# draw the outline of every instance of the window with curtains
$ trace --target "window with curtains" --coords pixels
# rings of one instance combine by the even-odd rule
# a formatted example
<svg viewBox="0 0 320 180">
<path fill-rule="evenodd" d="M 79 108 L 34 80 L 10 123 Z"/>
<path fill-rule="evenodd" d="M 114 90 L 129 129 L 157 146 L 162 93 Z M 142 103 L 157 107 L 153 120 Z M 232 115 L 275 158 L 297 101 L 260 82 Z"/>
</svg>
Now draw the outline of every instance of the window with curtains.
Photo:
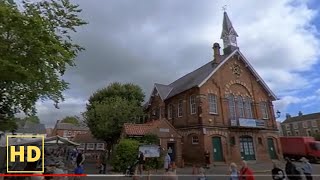
<svg viewBox="0 0 320 180">
<path fill-rule="evenodd" d="M 267 102 L 260 102 L 260 106 L 263 120 L 264 119 L 269 119 L 268 109 L 267 106 Z"/>
<path fill-rule="evenodd" d="M 237 99 L 237 103 L 238 107 L 237 107 L 239 115 L 238 113 L 238 115 L 240 118 L 244 118 L 245 117 L 244 106 L 244 102 L 242 97 L 240 96 L 238 96 Z"/>
<path fill-rule="evenodd" d="M 196 100 L 195 95 L 191 95 L 193 96 L 190 96 L 190 110 L 191 114 L 196 114 Z"/>
<path fill-rule="evenodd" d="M 233 95 L 229 95 L 228 100 L 229 111 L 229 115 L 231 120 L 236 120 L 236 109 L 235 100 Z"/>
<path fill-rule="evenodd" d="M 252 107 L 252 103 L 251 99 L 247 97 L 245 100 L 244 105 L 245 107 L 246 117 L 250 119 L 253 118 Z"/>
<path fill-rule="evenodd" d="M 217 106 L 217 96 L 213 94 L 209 94 L 208 96 L 209 106 L 209 113 L 212 114 L 216 114 L 218 113 Z"/>
<path fill-rule="evenodd" d="M 172 104 L 169 104 L 168 107 L 168 119 L 172 119 L 173 113 L 173 108 Z"/>
<path fill-rule="evenodd" d="M 178 103 L 178 117 L 182 117 L 183 113 L 183 100 L 179 100 Z"/>
</svg>

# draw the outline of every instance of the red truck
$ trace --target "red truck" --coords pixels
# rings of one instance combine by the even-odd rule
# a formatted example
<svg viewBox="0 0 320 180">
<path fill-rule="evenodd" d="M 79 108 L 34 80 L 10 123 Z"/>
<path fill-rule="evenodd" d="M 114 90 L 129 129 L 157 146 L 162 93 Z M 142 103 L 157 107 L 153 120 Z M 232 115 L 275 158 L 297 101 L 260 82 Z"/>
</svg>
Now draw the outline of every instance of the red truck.
<svg viewBox="0 0 320 180">
<path fill-rule="evenodd" d="M 315 140 L 313 137 L 280 137 L 281 147 L 282 145 L 283 156 L 292 159 L 299 160 L 303 157 L 305 157 L 311 161 L 313 162 L 317 162 L 320 158 L 320 142 Z"/>
</svg>

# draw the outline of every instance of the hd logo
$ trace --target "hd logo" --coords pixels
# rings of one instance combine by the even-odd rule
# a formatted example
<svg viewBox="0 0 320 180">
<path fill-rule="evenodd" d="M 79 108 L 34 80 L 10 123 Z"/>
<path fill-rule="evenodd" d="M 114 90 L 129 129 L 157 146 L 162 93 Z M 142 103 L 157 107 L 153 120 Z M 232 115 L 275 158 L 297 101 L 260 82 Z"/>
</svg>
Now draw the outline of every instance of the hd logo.
<svg viewBox="0 0 320 180">
<path fill-rule="evenodd" d="M 31 135 L 7 135 L 7 173 L 43 173 L 44 171 L 44 136 L 42 135 L 33 136 Z M 29 162 L 34 162 L 34 163 L 39 161 L 42 160 L 41 166 L 40 170 L 36 170 L 32 171 L 28 170 L 17 170 L 15 169 L 13 170 L 9 168 L 14 164 L 23 163 L 25 164 Z M 40 144 L 38 143 L 39 146 L 31 145 L 13 145 L 16 143 L 12 143 L 14 138 L 24 140 L 34 140 L 39 139 Z"/>
</svg>

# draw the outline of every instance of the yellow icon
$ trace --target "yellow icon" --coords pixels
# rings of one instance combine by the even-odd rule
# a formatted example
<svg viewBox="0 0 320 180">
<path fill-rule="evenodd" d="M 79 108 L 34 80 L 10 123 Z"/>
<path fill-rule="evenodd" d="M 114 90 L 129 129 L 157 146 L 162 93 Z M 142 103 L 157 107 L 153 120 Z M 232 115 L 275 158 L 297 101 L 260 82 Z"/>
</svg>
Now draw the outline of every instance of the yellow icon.
<svg viewBox="0 0 320 180">
<path fill-rule="evenodd" d="M 43 173 L 44 171 L 44 135 L 7 135 L 7 172 L 10 173 Z M 41 171 L 13 171 L 9 170 L 9 163 L 16 162 L 18 159 L 15 158 L 19 157 L 19 162 L 35 162 L 41 159 L 41 155 L 42 157 L 42 163 Z M 9 140 L 9 138 L 29 138 L 27 139 L 41 138 L 41 148 L 38 147 L 33 145 L 27 146 L 14 146 L 10 145 Z M 25 148 L 27 151 L 27 155 L 25 159 L 25 156 Z"/>
</svg>

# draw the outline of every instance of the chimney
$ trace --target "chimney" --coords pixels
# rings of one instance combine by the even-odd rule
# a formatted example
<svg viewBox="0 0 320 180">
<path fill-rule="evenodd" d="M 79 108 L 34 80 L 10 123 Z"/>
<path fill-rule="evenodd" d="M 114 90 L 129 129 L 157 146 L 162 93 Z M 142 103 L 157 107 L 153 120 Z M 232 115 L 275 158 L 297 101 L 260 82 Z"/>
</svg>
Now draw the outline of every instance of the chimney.
<svg viewBox="0 0 320 180">
<path fill-rule="evenodd" d="M 292 118 L 290 117 L 292 116 L 288 113 L 286 113 L 286 119 Z"/>
<path fill-rule="evenodd" d="M 213 58 L 214 56 L 214 60 L 213 60 L 215 64 L 219 64 L 221 59 L 220 56 L 220 47 L 219 43 L 214 43 L 212 48 L 214 53 Z"/>
<path fill-rule="evenodd" d="M 300 116 L 302 116 L 303 114 L 300 110 L 298 114 Z"/>
</svg>

